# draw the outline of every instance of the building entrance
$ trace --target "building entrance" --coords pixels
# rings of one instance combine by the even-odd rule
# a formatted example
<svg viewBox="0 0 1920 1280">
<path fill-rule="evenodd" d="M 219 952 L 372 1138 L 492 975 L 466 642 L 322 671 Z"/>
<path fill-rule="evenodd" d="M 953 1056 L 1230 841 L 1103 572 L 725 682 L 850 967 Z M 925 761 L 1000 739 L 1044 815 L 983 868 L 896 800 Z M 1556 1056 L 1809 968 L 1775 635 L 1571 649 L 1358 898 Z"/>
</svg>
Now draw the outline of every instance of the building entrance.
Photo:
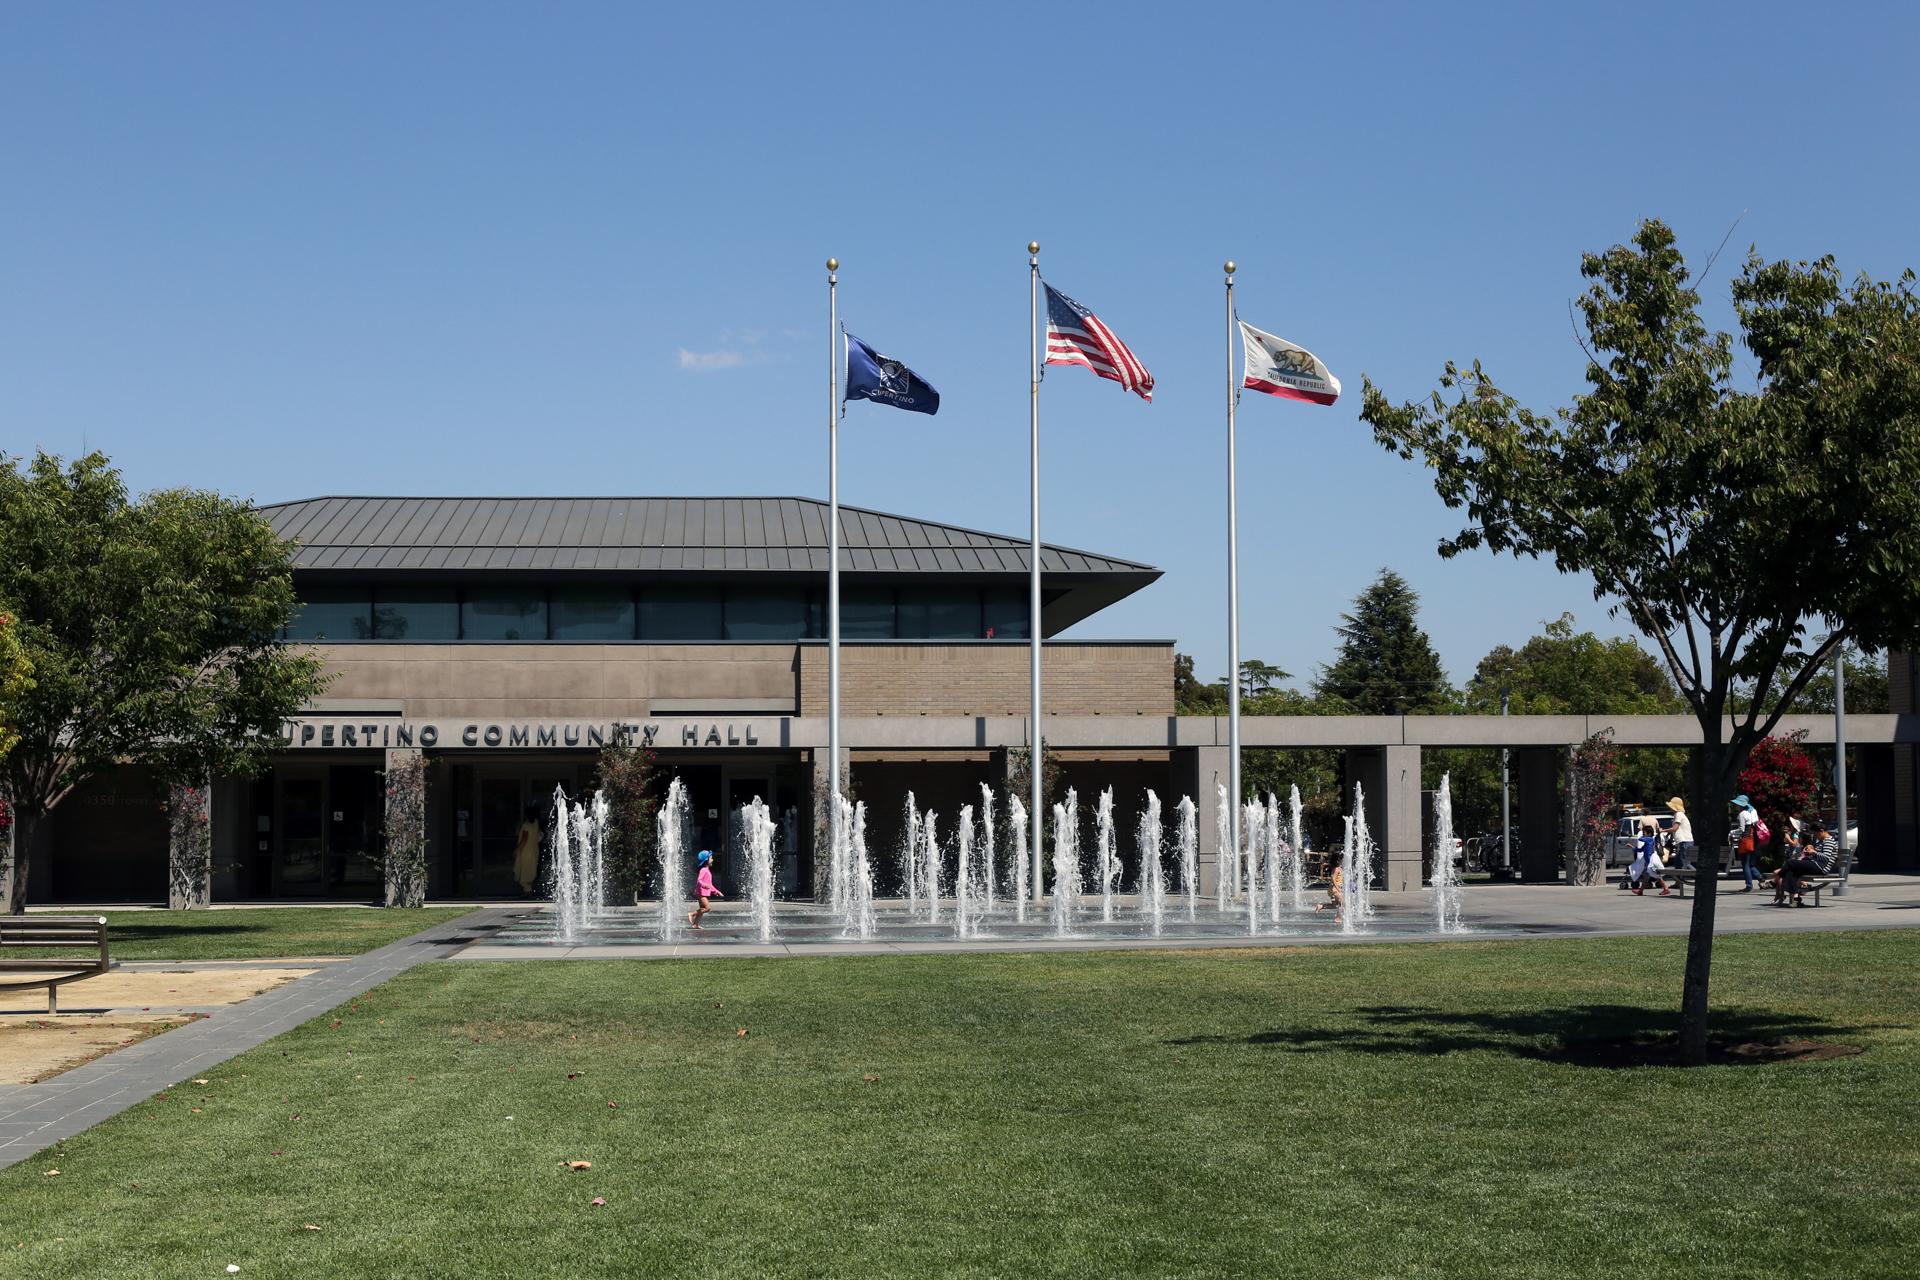
<svg viewBox="0 0 1920 1280">
<path fill-rule="evenodd" d="M 580 766 L 562 762 L 488 763 L 481 765 L 456 764 L 451 770 L 450 803 L 453 811 L 447 852 L 438 862 L 434 893 L 457 898 L 502 898 L 522 896 L 515 866 L 525 827 L 532 827 L 540 848 L 533 893 L 540 894 L 546 871 L 546 850 L 551 831 L 555 788 L 564 790 L 570 801 L 579 799 Z"/>
<path fill-rule="evenodd" d="M 269 883 L 273 896 L 362 900 L 380 897 L 384 828 L 384 792 L 378 768 L 371 764 L 340 764 L 328 766 L 283 766 L 274 777 L 275 840 Z"/>
</svg>

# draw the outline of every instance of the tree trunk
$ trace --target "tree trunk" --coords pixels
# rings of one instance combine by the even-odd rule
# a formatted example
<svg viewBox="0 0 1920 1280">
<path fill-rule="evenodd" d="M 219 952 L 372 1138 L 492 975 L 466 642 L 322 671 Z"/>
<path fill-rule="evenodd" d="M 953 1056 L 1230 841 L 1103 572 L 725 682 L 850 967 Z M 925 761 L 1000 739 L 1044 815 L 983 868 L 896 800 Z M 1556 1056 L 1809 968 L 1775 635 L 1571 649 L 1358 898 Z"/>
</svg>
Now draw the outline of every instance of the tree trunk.
<svg viewBox="0 0 1920 1280">
<path fill-rule="evenodd" d="M 1681 1012 L 1680 1054 L 1683 1065 L 1705 1065 L 1707 1053 L 1709 990 L 1719 872 L 1719 850 L 1732 792 L 1733 778 L 1739 766 L 1737 750 L 1721 742 L 1722 726 L 1717 716 L 1710 725 L 1703 725 L 1706 741 L 1694 760 L 1691 797 L 1696 854 L 1695 898 L 1688 937 Z"/>
<path fill-rule="evenodd" d="M 8 833 L 10 839 L 11 855 L 6 866 L 0 868 L 0 881 L 4 881 L 5 893 L 4 911 L 8 914 L 18 915 L 24 913 L 27 895 L 30 854 L 40 818 L 15 803 L 12 808 L 13 824 Z"/>
</svg>

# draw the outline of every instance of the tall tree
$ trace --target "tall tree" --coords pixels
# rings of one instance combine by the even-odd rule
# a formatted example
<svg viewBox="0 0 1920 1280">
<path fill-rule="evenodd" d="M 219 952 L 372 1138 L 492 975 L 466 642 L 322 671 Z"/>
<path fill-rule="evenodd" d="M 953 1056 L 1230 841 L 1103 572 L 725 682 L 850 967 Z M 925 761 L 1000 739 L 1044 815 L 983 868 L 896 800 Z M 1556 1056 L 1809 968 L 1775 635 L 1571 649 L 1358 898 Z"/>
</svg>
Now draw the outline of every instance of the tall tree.
<svg viewBox="0 0 1920 1280">
<path fill-rule="evenodd" d="M 23 911 L 33 830 L 76 787 L 121 762 L 149 765 L 163 780 L 183 783 L 255 771 L 271 757 L 284 721 L 324 688 L 318 660 L 280 642 L 294 608 L 290 549 L 248 504 L 198 490 L 161 490 L 134 501 L 105 457 L 95 453 L 67 465 L 43 452 L 22 467 L 22 459 L 0 456 L 0 594 L 17 612 L 21 642 L 33 666 L 33 684 L 16 702 L 13 727 L 21 739 L 3 767 L 19 827 L 6 909 Z"/>
<path fill-rule="evenodd" d="M 1463 693 L 1467 710 L 1478 713 L 1498 712 L 1502 690 L 1509 693 L 1514 714 L 1671 714 L 1686 711 L 1686 702 L 1677 694 L 1658 660 L 1626 638 L 1602 639 L 1591 631 L 1575 632 L 1573 615 L 1565 613 L 1517 650 L 1502 644 L 1482 658 Z"/>
<path fill-rule="evenodd" d="M 0 761 L 4 761 L 18 740 L 19 705 L 32 684 L 31 676 L 32 664 L 21 642 L 16 618 L 6 609 L 0 606 Z"/>
<path fill-rule="evenodd" d="M 1588 353 L 1587 390 L 1555 414 L 1534 413 L 1504 391 L 1480 365 L 1448 366 L 1428 399 L 1396 405 L 1368 382 L 1362 414 L 1383 447 L 1432 467 L 1441 500 L 1467 512 L 1468 525 L 1439 546 L 1444 557 L 1474 548 L 1552 559 L 1560 570 L 1591 575 L 1596 597 L 1621 608 L 1654 644 L 1700 725 L 1704 746 L 1693 785 L 1695 822 L 1712 832 L 1746 757 L 1843 644 L 1901 648 L 1920 640 L 1920 308 L 1911 271 L 1894 281 L 1842 280 L 1832 261 L 1768 263 L 1751 254 L 1732 290 L 1735 311 L 1757 375 L 1750 390 L 1733 386 L 1733 339 L 1703 324 L 1698 294 L 1669 227 L 1648 220 L 1628 245 L 1584 256 L 1581 271 L 1591 283 L 1578 304 Z M 1682 997 L 1681 1048 L 1686 1062 L 1705 1061 L 1716 884 L 1709 875 L 1694 902 Z M 1732 696 L 1741 681 L 1753 695 L 1737 708 Z"/>
<path fill-rule="evenodd" d="M 1444 711 L 1452 699 L 1452 691 L 1430 639 L 1417 623 L 1418 595 L 1404 579 L 1391 569 L 1384 569 L 1355 600 L 1352 612 L 1343 615 L 1337 631 L 1342 640 L 1333 663 L 1323 668 L 1315 684 L 1315 695 L 1347 714 L 1394 715 Z"/>
</svg>

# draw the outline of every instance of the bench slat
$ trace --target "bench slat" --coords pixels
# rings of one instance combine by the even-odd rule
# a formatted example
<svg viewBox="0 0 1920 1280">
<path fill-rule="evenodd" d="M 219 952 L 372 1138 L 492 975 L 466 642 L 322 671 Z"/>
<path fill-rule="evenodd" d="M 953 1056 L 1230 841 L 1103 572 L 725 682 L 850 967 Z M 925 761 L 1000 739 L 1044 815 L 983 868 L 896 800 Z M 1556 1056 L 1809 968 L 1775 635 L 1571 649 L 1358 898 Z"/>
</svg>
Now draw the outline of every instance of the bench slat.
<svg viewBox="0 0 1920 1280">
<path fill-rule="evenodd" d="M 0 966 L 0 979 L 11 973 L 73 972 L 82 971 L 104 971 L 104 966 L 97 960 L 78 961 L 53 959 L 41 959 L 6 963 Z"/>
</svg>

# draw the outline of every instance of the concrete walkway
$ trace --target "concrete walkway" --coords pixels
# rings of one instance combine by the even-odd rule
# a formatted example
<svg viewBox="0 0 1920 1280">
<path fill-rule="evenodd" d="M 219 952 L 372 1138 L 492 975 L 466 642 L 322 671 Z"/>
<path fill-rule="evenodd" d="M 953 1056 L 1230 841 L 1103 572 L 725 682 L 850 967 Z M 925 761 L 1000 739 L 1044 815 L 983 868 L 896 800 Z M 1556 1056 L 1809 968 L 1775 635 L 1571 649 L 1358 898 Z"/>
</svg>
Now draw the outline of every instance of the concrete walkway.
<svg viewBox="0 0 1920 1280">
<path fill-rule="evenodd" d="M 491 912 L 479 912 L 441 924 L 358 957 L 326 963 L 320 970 L 237 1005 L 217 1008 L 208 1017 L 109 1054 L 42 1083 L 0 1086 L 0 1169 L 12 1165 L 134 1105 L 157 1092 L 199 1074 L 349 1000 L 422 962 L 447 958 L 473 937 L 473 931 L 496 923 Z"/>
</svg>

